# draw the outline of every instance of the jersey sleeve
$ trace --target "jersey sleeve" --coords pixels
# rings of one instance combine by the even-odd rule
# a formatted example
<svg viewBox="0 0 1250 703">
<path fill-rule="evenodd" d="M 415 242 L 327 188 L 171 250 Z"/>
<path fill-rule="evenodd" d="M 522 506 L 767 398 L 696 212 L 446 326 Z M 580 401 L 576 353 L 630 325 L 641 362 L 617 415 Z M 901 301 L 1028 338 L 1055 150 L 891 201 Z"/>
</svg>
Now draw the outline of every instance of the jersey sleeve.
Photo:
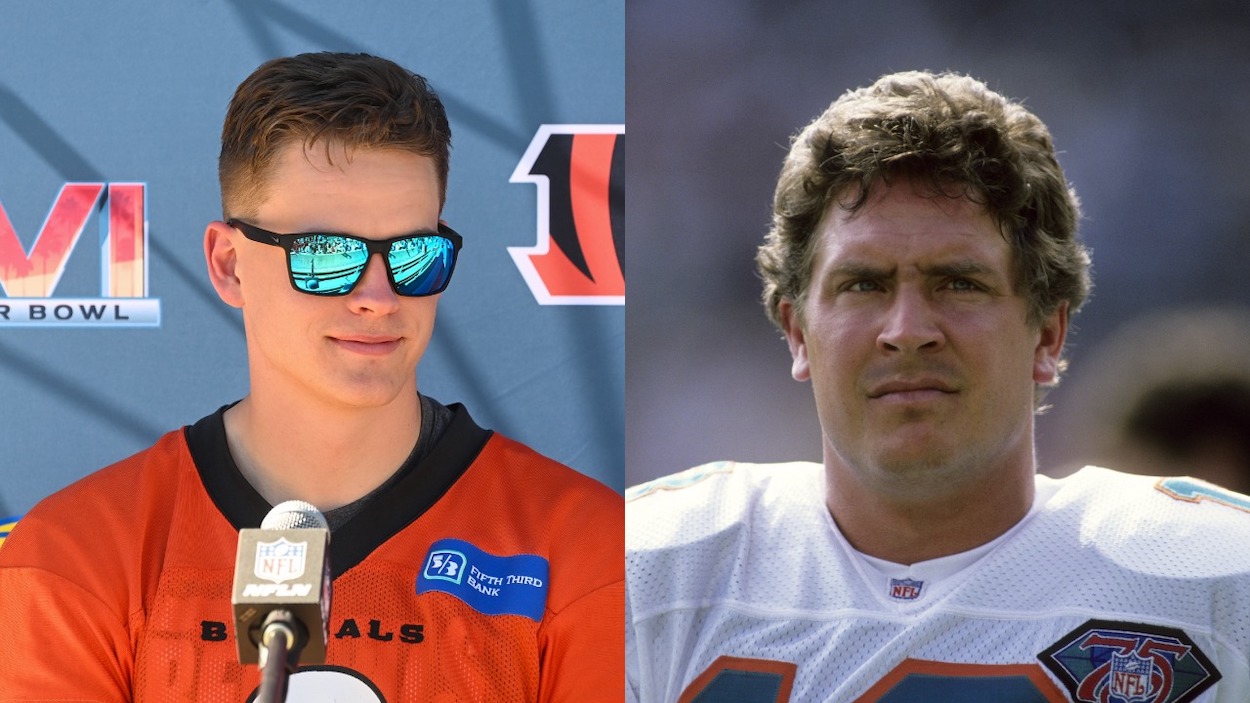
<svg viewBox="0 0 1250 703">
<path fill-rule="evenodd" d="M 636 637 L 631 615 L 630 603 L 627 598 L 624 608 L 625 648 L 624 655 L 624 695 L 626 703 L 638 703 L 639 699 L 638 689 L 639 685 L 638 656 Z"/>
<path fill-rule="evenodd" d="M 624 633 L 620 625 L 624 612 L 624 506 L 621 496 L 605 486 L 566 468 L 548 473 L 545 484 L 534 489 L 548 498 L 535 504 L 539 509 L 526 522 L 542 525 L 551 567 L 546 612 L 539 630 L 539 703 L 580 703 L 584 701 L 621 701 L 620 685 L 624 677 Z M 533 482 L 537 472 L 526 473 L 526 482 Z"/>
<path fill-rule="evenodd" d="M 627 655 L 624 687 L 624 695 L 626 703 L 638 703 L 639 699 L 637 679 L 637 670 L 636 651 L 629 647 Z"/>
<path fill-rule="evenodd" d="M 624 677 L 624 636 L 619 624 L 624 601 L 624 583 L 620 581 L 602 587 L 585 595 L 549 619 L 543 631 L 542 674 L 540 703 L 553 703 L 591 701 L 612 701 Z"/>
<path fill-rule="evenodd" d="M 2 556 L 11 556 L 23 547 L 22 534 L 7 540 L 0 556 L 0 665 L 0 701 L 7 703 L 39 701 L 90 701 L 98 703 L 121 703 L 131 700 L 130 685 L 133 657 L 127 623 L 109 607 L 80 586 L 46 570 L 33 566 L 12 564 Z"/>
<path fill-rule="evenodd" d="M 135 658 L 139 636 L 147 622 L 140 594 L 159 576 L 159 562 L 144 555 L 161 551 L 172 507 L 178 471 L 171 470 L 186 456 L 180 433 L 170 432 L 153 447 L 84 478 L 44 499 L 21 518 L 0 550 L 0 702 L 56 701 L 60 703 L 131 701 L 134 696 Z M 145 538 L 157 546 L 143 548 Z M 151 464 L 159 470 L 145 470 Z"/>
</svg>

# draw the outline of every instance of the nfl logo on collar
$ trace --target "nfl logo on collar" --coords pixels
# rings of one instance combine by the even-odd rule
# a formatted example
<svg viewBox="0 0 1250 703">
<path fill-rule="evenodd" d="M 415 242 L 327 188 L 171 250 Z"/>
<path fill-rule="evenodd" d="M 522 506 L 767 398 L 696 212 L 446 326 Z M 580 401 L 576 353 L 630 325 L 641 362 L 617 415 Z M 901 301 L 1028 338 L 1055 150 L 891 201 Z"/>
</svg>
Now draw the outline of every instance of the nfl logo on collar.
<svg viewBox="0 0 1250 703">
<path fill-rule="evenodd" d="M 892 599 L 899 600 L 915 600 L 919 598 L 925 582 L 911 579 L 899 579 L 891 578 L 889 586 L 889 595 Z"/>
</svg>

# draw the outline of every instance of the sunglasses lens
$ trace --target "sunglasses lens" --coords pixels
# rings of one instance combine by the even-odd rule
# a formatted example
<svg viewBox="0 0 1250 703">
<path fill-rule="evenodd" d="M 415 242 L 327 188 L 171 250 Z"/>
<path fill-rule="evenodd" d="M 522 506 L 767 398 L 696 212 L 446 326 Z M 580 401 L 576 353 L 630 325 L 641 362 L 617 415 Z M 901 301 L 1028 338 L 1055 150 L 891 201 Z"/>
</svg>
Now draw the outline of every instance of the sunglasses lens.
<svg viewBox="0 0 1250 703">
<path fill-rule="evenodd" d="M 350 238 L 331 235 L 310 235 L 296 238 L 289 252 L 290 269 L 295 287 L 304 292 L 319 295 L 341 295 L 350 291 L 360 277 L 368 260 L 368 251 L 362 242 Z"/>
<path fill-rule="evenodd" d="M 408 238 L 394 242 L 388 254 L 388 261 L 398 293 L 405 296 L 425 296 L 440 292 L 446 287 L 455 264 L 455 250 L 452 242 L 443 236 L 429 235 Z"/>
</svg>

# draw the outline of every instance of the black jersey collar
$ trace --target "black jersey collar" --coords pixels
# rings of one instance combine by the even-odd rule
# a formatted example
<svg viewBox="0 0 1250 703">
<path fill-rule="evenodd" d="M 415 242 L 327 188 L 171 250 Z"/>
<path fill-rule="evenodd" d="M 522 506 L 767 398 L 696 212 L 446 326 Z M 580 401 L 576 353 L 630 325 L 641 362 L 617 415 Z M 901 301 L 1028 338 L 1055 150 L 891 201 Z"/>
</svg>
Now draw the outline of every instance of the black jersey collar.
<svg viewBox="0 0 1250 703">
<path fill-rule="evenodd" d="M 335 578 L 359 563 L 379 546 L 422 515 L 447 492 L 478 456 L 492 432 L 476 425 L 462 404 L 452 404 L 453 419 L 431 450 L 420 462 L 410 462 L 398 470 L 402 476 L 392 487 L 373 498 L 360 512 L 335 532 L 331 541 L 331 562 Z M 186 441 L 204 487 L 217 508 L 236 530 L 258 527 L 272 507 L 241 474 L 228 449 L 223 417 L 228 405 L 184 428 Z"/>
</svg>

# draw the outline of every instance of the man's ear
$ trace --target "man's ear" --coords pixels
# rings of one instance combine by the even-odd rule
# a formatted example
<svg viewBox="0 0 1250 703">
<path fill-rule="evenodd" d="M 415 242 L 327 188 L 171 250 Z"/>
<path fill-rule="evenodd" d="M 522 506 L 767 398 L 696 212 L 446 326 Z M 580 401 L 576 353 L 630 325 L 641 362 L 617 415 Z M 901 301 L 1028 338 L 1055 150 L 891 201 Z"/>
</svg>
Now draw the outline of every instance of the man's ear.
<svg viewBox="0 0 1250 703">
<path fill-rule="evenodd" d="M 209 278 L 220 298 L 231 307 L 242 308 L 244 302 L 239 279 L 237 273 L 237 252 L 234 238 L 238 235 L 237 230 L 222 221 L 213 221 L 207 226 L 204 238 L 204 249 Z"/>
<path fill-rule="evenodd" d="M 778 310 L 784 332 L 792 357 L 792 377 L 796 380 L 801 382 L 810 380 L 810 369 L 805 340 L 805 333 L 797 311 L 791 300 L 783 299 L 779 304 Z"/>
<path fill-rule="evenodd" d="M 1060 303 L 1059 308 L 1042 322 L 1038 344 L 1035 350 L 1033 369 L 1033 379 L 1036 384 L 1051 385 L 1058 379 L 1060 364 L 1068 323 L 1068 302 Z"/>
</svg>

